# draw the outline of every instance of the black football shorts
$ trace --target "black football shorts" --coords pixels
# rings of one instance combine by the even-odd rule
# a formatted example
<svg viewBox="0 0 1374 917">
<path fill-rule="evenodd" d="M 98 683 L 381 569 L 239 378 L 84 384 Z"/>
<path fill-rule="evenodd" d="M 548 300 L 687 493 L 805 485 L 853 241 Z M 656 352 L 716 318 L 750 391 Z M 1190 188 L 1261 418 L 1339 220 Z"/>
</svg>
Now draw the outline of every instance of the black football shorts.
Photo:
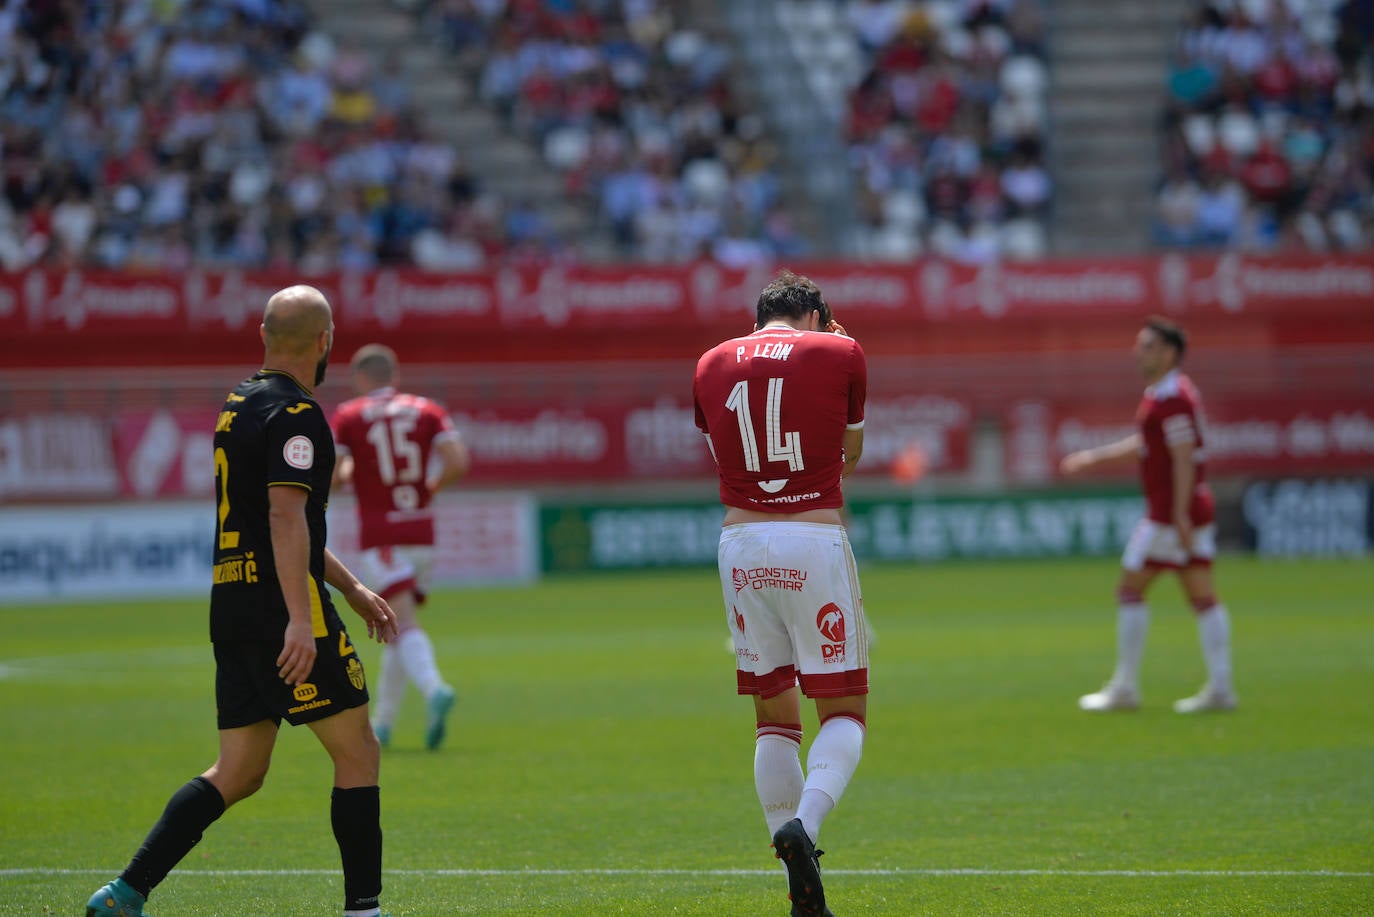
<svg viewBox="0 0 1374 917">
<path fill-rule="evenodd" d="M 219 729 L 238 728 L 266 720 L 279 724 L 284 719 L 292 725 L 300 725 L 323 719 L 347 709 L 364 705 L 369 699 L 363 666 L 345 630 L 340 628 L 316 640 L 317 654 L 314 666 L 307 680 L 293 687 L 281 679 L 276 661 L 282 650 L 281 640 L 215 643 L 217 720 Z"/>
</svg>

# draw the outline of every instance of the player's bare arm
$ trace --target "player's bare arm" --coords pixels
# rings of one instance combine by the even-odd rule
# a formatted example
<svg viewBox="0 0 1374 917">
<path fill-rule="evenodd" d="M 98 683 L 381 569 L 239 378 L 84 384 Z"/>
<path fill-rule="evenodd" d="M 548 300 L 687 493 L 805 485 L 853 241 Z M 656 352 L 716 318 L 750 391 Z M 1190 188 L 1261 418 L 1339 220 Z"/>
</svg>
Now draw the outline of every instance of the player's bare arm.
<svg viewBox="0 0 1374 917">
<path fill-rule="evenodd" d="M 280 677 L 290 685 L 298 685 L 308 677 L 314 666 L 316 648 L 310 614 L 309 581 L 310 538 L 306 512 L 308 490 L 298 486 L 278 485 L 269 488 L 269 521 L 275 565 L 289 618 L 283 637 L 283 648 L 276 661 Z"/>
<path fill-rule="evenodd" d="M 327 547 L 324 553 L 324 574 L 326 582 L 340 593 L 359 616 L 366 623 L 369 637 L 381 643 L 388 643 L 398 635 L 398 618 L 386 600 L 364 585 Z"/>
<path fill-rule="evenodd" d="M 1115 442 L 1102 446 L 1070 453 L 1061 460 L 1060 467 L 1061 473 L 1071 476 L 1100 465 L 1116 463 L 1135 458 L 1139 453 L 1141 446 L 1141 438 L 1138 433 L 1134 433 Z"/>
<path fill-rule="evenodd" d="M 469 451 L 461 439 L 454 437 L 437 440 L 434 445 L 434 451 L 441 461 L 438 473 L 426 483 L 430 493 L 436 493 L 444 487 L 461 479 L 468 473 L 471 463 Z"/>
<path fill-rule="evenodd" d="M 844 458 L 842 477 L 847 477 L 856 467 L 862 455 L 864 438 L 864 431 L 861 427 L 856 429 L 846 429 L 843 434 L 842 443 Z"/>
<path fill-rule="evenodd" d="M 1185 551 L 1191 551 L 1193 544 L 1193 527 L 1189 512 L 1191 500 L 1196 480 L 1195 447 L 1193 442 L 1168 443 L 1173 472 L 1172 513 L 1173 525 L 1178 533 L 1181 545 Z"/>
</svg>

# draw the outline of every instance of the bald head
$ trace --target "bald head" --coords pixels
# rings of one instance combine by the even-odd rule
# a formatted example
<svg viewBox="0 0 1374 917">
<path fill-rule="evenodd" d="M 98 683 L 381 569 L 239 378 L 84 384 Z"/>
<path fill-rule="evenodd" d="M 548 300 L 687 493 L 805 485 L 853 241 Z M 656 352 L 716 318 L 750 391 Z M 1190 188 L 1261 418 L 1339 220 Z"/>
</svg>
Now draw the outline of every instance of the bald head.
<svg viewBox="0 0 1374 917">
<path fill-rule="evenodd" d="M 264 342 L 269 352 L 287 355 L 304 355 L 315 346 L 321 333 L 332 330 L 332 311 L 321 291 L 306 285 L 295 285 L 279 291 L 268 300 L 263 316 L 262 329 Z"/>
<path fill-rule="evenodd" d="M 299 380 L 312 380 L 318 386 L 324 378 L 333 336 L 332 311 L 320 290 L 304 285 L 297 285 L 278 291 L 269 299 L 265 309 L 260 333 L 265 346 L 264 368 L 287 371 Z"/>
</svg>

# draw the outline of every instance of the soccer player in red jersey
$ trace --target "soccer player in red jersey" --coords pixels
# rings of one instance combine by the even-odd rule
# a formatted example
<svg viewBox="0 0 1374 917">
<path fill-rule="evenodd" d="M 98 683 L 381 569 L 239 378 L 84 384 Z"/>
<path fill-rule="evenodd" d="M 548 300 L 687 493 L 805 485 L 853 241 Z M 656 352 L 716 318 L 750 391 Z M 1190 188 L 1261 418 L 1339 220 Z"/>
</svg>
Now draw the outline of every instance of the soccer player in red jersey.
<svg viewBox="0 0 1374 917">
<path fill-rule="evenodd" d="M 1179 368 L 1186 349 L 1186 335 L 1176 323 L 1159 317 L 1149 319 L 1135 338 L 1135 359 L 1148 385 L 1135 415 L 1140 432 L 1105 446 L 1071 453 L 1062 460 L 1061 470 L 1069 476 L 1099 464 L 1137 457 L 1148 511 L 1130 538 L 1122 557 L 1123 572 L 1118 589 L 1118 657 L 1114 674 L 1102 690 L 1079 698 L 1079 707 L 1092 712 L 1135 709 L 1139 704 L 1139 671 L 1148 621 L 1145 591 L 1163 569 L 1176 572 L 1195 612 L 1209 680 L 1199 693 L 1173 704 L 1179 714 L 1233 709 L 1237 703 L 1232 684 L 1229 616 L 1226 607 L 1216 599 L 1212 571 L 1215 548 L 1214 499 L 1205 477 L 1205 421 L 1199 390 Z"/>
<path fill-rule="evenodd" d="M 359 396 L 342 404 L 332 419 L 340 455 L 335 477 L 337 482 L 353 482 L 360 522 L 361 572 L 370 586 L 389 601 L 399 620 L 399 638 L 384 647 L 373 725 L 381 744 L 386 747 L 409 677 L 426 700 L 427 717 L 426 746 L 433 750 L 441 744 L 456 693 L 438 671 L 431 641 L 419 623 L 417 611 L 426 598 L 433 561 L 435 532 L 430 502 L 436 491 L 466 475 L 470 457 L 448 414 L 430 399 L 397 391 L 398 360 L 391 348 L 371 343 L 359 349 L 352 359 L 353 384 Z"/>
<path fill-rule="evenodd" d="M 868 686 L 868 637 L 855 562 L 841 518 L 841 479 L 854 469 L 862 451 L 867 372 L 863 350 L 833 319 L 818 287 L 808 279 L 785 271 L 758 298 L 754 333 L 723 342 L 700 357 L 694 380 L 695 416 L 716 461 L 725 516 L 718 557 L 727 622 L 735 644 L 738 693 L 753 696 L 757 727 L 754 766 L 755 785 L 776 853 L 786 866 L 793 915 L 828 915 L 815 846 L 821 824 L 843 794 L 860 760 L 865 735 Z M 799 754 L 802 736 L 799 686 L 815 702 L 820 726 L 802 771 Z"/>
</svg>

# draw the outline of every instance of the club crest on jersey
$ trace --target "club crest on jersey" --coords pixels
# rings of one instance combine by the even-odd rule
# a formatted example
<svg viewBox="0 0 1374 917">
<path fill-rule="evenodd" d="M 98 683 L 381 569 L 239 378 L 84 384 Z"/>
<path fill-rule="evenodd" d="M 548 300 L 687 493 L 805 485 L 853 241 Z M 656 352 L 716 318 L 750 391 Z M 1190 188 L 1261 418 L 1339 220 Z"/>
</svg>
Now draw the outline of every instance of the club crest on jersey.
<svg viewBox="0 0 1374 917">
<path fill-rule="evenodd" d="M 817 613 L 816 624 L 819 632 L 828 642 L 821 645 L 823 660 L 828 663 L 843 662 L 845 658 L 846 627 L 844 612 L 834 603 L 827 603 Z"/>
<path fill-rule="evenodd" d="M 296 435 L 287 440 L 283 449 L 283 455 L 286 462 L 292 467 L 303 470 L 309 469 L 313 466 L 314 456 L 314 449 L 312 441 L 306 435 Z"/>
</svg>

